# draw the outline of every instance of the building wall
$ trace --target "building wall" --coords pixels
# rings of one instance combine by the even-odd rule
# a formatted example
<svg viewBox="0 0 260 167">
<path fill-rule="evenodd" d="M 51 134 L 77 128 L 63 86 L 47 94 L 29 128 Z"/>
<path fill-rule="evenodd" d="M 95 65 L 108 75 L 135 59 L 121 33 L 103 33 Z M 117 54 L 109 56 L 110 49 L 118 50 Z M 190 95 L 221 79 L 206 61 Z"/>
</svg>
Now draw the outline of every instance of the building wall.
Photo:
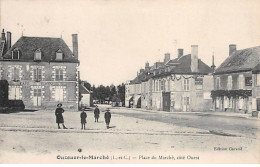
<svg viewBox="0 0 260 167">
<path fill-rule="evenodd" d="M 253 85 L 252 90 L 252 111 L 260 111 L 258 110 L 257 109 L 257 100 L 260 100 L 260 85 L 257 84 L 257 74 L 252 74 L 252 79 L 253 77 L 252 82 L 253 80 L 252 85 Z"/>
<path fill-rule="evenodd" d="M 10 89 L 16 90 L 20 89 L 20 97 L 16 97 L 22 100 L 27 108 L 32 108 L 36 107 L 43 108 L 52 108 L 56 107 L 57 103 L 61 102 L 64 108 L 78 108 L 78 63 L 46 62 L 31 62 L 9 61 L 1 61 L 2 66 L 4 70 L 3 71 L 2 79 L 6 79 L 9 83 L 9 93 L 15 92 Z M 42 68 L 42 80 L 38 82 L 34 81 L 33 70 L 35 67 Z M 55 68 L 63 68 L 63 81 L 56 81 L 55 76 Z M 14 66 L 19 70 L 19 81 L 16 82 L 12 80 L 12 70 Z M 38 99 L 40 105 L 35 107 L 35 94 L 34 89 L 41 89 L 41 95 Z M 59 88 L 59 98 L 56 97 Z M 10 93 L 9 96 L 13 96 Z"/>
<path fill-rule="evenodd" d="M 254 87 L 254 78 L 251 71 L 247 71 L 249 72 L 230 73 L 226 74 L 214 75 L 214 90 L 228 90 L 228 76 L 232 76 L 232 88 L 229 90 L 240 90 L 238 89 L 247 90 L 252 90 L 252 96 L 251 98 L 251 96 L 247 98 L 240 97 L 236 98 L 233 97 L 229 98 L 225 96 L 223 97 L 217 97 L 214 102 L 214 105 L 215 111 L 235 112 L 244 113 L 251 113 L 252 111 L 252 107 L 254 108 L 252 105 L 252 98 L 253 96 L 254 98 L 254 92 L 252 88 Z M 246 78 L 249 78 L 252 77 L 252 85 L 248 85 L 244 83 L 246 83 Z M 242 89 L 239 85 L 240 81 L 239 76 L 243 76 L 242 85 Z M 220 82 L 219 87 L 217 85 L 217 78 L 220 78 Z"/>
</svg>

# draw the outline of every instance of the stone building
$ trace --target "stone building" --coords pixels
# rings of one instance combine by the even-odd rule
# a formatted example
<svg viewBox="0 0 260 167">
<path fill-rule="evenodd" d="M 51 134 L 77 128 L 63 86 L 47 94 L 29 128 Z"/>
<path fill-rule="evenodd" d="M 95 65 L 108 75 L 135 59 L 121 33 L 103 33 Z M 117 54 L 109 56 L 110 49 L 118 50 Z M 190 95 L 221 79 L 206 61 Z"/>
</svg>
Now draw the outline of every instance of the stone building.
<svg viewBox="0 0 260 167">
<path fill-rule="evenodd" d="M 39 37 L 31 37 L 21 36 L 13 46 L 11 46 L 11 33 L 7 32 L 7 41 L 5 38 L 4 31 L 2 34 L 2 41 L 6 41 L 6 53 L 2 54 L 0 58 L 1 76 L 0 74 L 1 79 L 7 80 L 9 84 L 9 99 L 22 100 L 27 108 L 52 108 L 56 107 L 57 103 L 62 103 L 64 108 L 72 108 L 77 109 L 78 107 L 79 80 L 78 69 L 79 65 L 78 54 L 78 43 L 77 34 L 72 34 L 73 54 L 63 39 L 59 38 Z"/>
<path fill-rule="evenodd" d="M 260 82 L 259 68 L 260 58 L 260 46 L 239 50 L 236 49 L 236 45 L 232 44 L 229 47 L 229 55 L 226 59 L 216 70 L 214 74 L 214 91 L 212 91 L 212 95 L 216 111 L 238 112 L 243 113 L 249 113 L 253 111 L 260 110 L 258 106 L 260 106 L 260 88 L 259 90 Z"/>
<path fill-rule="evenodd" d="M 208 110 L 212 109 L 212 103 L 210 95 L 211 90 L 213 90 L 213 77 L 212 75 L 213 69 L 207 65 L 202 61 L 198 57 L 198 45 L 191 45 L 191 54 L 183 55 L 183 49 L 178 49 L 178 57 L 172 60 L 169 53 L 165 54 L 164 62 L 156 62 L 153 66 L 145 65 L 145 69 L 140 71 L 139 75 L 127 85 L 130 87 L 135 87 L 139 84 L 141 84 L 141 91 L 137 93 L 138 92 L 133 91 L 131 95 L 135 100 L 135 97 L 141 96 L 141 107 L 143 108 L 167 111 L 201 111 Z"/>
</svg>

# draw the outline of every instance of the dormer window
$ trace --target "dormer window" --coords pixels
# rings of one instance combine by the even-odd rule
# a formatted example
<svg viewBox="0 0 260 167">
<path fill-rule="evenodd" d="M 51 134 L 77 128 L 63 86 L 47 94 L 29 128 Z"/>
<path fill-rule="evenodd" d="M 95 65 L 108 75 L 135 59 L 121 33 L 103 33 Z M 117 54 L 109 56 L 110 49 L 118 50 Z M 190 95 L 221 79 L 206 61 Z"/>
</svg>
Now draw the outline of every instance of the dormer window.
<svg viewBox="0 0 260 167">
<path fill-rule="evenodd" d="M 15 48 L 12 52 L 12 59 L 18 59 L 16 60 L 20 59 L 20 52 L 18 48 Z"/>
<path fill-rule="evenodd" d="M 42 53 L 40 49 L 38 49 L 35 51 L 35 55 L 34 60 L 37 61 L 41 61 L 42 57 Z"/>
<path fill-rule="evenodd" d="M 63 60 L 63 52 L 59 49 L 56 53 L 56 60 L 60 60 L 59 61 Z"/>
</svg>

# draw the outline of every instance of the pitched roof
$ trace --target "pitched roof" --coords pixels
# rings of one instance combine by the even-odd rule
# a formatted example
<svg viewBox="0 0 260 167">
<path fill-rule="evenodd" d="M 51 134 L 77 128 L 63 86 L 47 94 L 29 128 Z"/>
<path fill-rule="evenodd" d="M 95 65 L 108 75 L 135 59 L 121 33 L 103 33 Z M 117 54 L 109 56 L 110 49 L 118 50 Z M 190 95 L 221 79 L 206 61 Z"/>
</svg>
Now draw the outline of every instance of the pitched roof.
<svg viewBox="0 0 260 167">
<path fill-rule="evenodd" d="M 232 72 L 247 71 L 252 70 L 260 61 L 260 46 L 256 46 L 258 47 L 254 47 L 241 50 L 238 50 L 232 53 L 220 66 L 216 69 L 215 74 L 228 73 Z"/>
<path fill-rule="evenodd" d="M 259 72 L 260 70 L 260 63 L 259 61 L 258 65 L 255 66 L 252 71 L 255 72 Z"/>
<path fill-rule="evenodd" d="M 27 61 L 33 61 L 34 59 L 34 54 L 36 50 L 40 49 L 42 53 L 42 61 L 48 62 L 49 61 L 55 61 L 56 57 L 56 52 L 60 49 L 63 53 L 64 58 L 63 58 L 62 62 L 78 62 L 77 58 L 73 56 L 73 54 L 63 39 L 59 38 L 39 37 L 27 37 L 23 36 L 10 48 L 4 56 L 4 59 L 11 59 L 12 53 L 13 50 L 17 48 L 19 50 L 20 56 L 20 60 Z"/>
<path fill-rule="evenodd" d="M 143 81 L 145 81 L 152 77 L 160 77 L 172 74 L 206 74 L 211 73 L 213 72 L 212 68 L 211 68 L 202 61 L 200 60 L 202 59 L 198 59 L 198 72 L 192 72 L 191 69 L 190 64 L 191 66 L 191 55 L 189 54 L 182 56 L 182 57 L 171 60 L 165 65 L 161 68 L 161 72 L 156 72 L 154 76 L 153 72 L 157 70 L 160 71 L 160 69 L 155 69 L 141 73 L 133 80 L 132 80 L 130 84 L 138 84 L 142 82 Z M 170 67 L 170 70 L 164 70 L 169 67 Z"/>
<path fill-rule="evenodd" d="M 3 55 L 4 51 L 5 41 L 0 39 L 0 60 Z"/>
<path fill-rule="evenodd" d="M 82 94 L 90 94 L 90 92 L 84 85 L 80 84 L 79 87 L 79 92 Z"/>
</svg>

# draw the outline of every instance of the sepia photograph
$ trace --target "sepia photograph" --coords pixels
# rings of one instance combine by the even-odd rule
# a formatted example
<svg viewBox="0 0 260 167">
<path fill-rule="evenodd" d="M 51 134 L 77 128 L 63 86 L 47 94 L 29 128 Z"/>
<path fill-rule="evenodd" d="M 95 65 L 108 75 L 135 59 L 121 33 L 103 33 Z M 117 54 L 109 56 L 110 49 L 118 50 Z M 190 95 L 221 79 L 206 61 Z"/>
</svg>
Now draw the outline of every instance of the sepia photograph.
<svg viewBox="0 0 260 167">
<path fill-rule="evenodd" d="M 0 164 L 260 164 L 260 159 L 260 49 L 260 0 L 254 0 L 51 0 L 0 0 L 0 150 Z"/>
</svg>

